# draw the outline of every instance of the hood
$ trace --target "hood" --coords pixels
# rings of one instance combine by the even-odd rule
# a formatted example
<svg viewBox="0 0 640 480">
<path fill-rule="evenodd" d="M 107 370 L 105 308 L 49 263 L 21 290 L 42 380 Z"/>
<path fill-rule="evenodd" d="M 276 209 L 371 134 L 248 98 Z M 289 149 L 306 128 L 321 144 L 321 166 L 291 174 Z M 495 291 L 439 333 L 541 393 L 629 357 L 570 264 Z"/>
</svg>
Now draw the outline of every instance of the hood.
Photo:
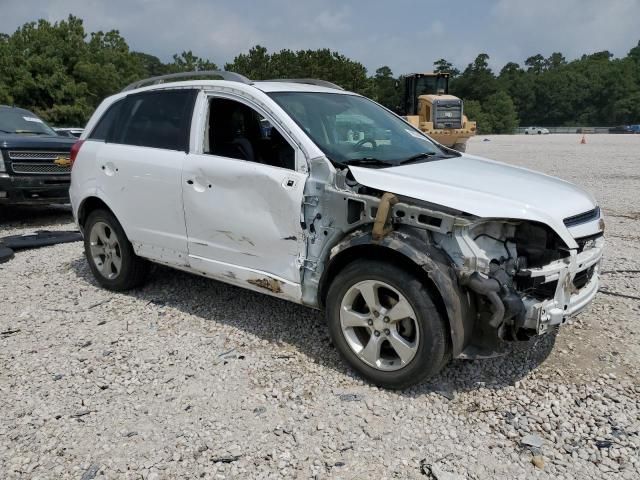
<svg viewBox="0 0 640 480">
<path fill-rule="evenodd" d="M 596 201 L 591 195 L 571 183 L 537 172 L 474 156 L 464 154 L 459 157 L 381 169 L 375 169 L 353 166 L 349 167 L 356 181 L 368 187 L 444 206 L 484 218 L 504 218 L 537 221 L 548 225 L 556 231 L 569 247 L 574 247 L 575 242 L 563 222 L 565 218 L 595 209 Z"/>
<path fill-rule="evenodd" d="M 6 134 L 0 132 L 0 148 L 41 149 L 70 150 L 76 140 L 68 137 L 48 135 Z"/>
</svg>

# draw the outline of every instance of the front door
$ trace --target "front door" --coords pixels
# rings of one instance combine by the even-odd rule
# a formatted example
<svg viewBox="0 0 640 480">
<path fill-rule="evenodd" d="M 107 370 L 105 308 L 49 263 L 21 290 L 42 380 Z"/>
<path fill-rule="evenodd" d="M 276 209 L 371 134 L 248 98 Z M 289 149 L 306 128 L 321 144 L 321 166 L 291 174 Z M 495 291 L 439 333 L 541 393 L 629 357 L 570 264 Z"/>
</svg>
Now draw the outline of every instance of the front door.
<svg viewBox="0 0 640 480">
<path fill-rule="evenodd" d="M 307 175 L 296 169 L 301 156 L 261 113 L 241 102 L 229 99 L 212 97 L 208 101 L 209 112 L 205 128 L 203 153 L 191 153 L 187 155 L 183 172 L 183 198 L 188 241 L 189 262 L 192 268 L 228 282 L 295 300 L 300 298 L 301 265 L 305 248 L 301 219 L 304 186 Z"/>
</svg>

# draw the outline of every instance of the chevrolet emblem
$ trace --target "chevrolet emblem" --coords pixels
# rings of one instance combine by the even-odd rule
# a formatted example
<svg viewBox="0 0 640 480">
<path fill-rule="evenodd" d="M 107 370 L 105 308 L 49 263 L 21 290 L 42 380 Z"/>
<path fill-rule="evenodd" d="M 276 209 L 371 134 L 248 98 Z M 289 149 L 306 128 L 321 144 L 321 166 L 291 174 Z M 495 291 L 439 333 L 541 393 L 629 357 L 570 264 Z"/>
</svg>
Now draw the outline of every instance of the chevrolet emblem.
<svg viewBox="0 0 640 480">
<path fill-rule="evenodd" d="M 56 158 L 53 162 L 56 165 L 60 167 L 69 167 L 71 164 L 70 158 L 61 156 Z"/>
</svg>

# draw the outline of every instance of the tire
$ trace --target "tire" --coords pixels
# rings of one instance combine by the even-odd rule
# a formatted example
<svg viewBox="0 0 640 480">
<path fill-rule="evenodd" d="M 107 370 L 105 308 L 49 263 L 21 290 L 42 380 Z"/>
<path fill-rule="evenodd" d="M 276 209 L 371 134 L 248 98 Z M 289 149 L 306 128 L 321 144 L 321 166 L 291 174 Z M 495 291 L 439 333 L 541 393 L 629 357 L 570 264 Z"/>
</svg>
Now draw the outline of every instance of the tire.
<svg viewBox="0 0 640 480">
<path fill-rule="evenodd" d="M 466 151 L 466 143 L 455 143 L 452 148 L 457 151 L 463 153 L 467 152 Z"/>
<path fill-rule="evenodd" d="M 85 224 L 84 233 L 84 239 L 85 255 L 93 275 L 101 286 L 111 291 L 124 291 L 132 289 L 143 284 L 147 276 L 150 264 L 145 260 L 135 255 L 133 248 L 120 224 L 113 214 L 106 210 L 99 209 L 90 213 Z"/>
<path fill-rule="evenodd" d="M 377 386 L 393 389 L 402 389 L 418 383 L 440 371 L 449 359 L 450 353 L 448 330 L 432 299 L 429 291 L 420 279 L 408 272 L 389 263 L 372 260 L 356 260 L 345 267 L 332 281 L 327 295 L 326 314 L 330 335 L 342 358 L 363 377 Z M 371 291 L 378 300 L 370 303 L 383 307 L 378 312 L 368 307 L 364 296 L 371 298 Z M 401 305 L 402 312 L 392 309 Z M 401 345 L 399 350 L 392 345 Z M 410 316 L 402 316 L 406 312 Z"/>
<path fill-rule="evenodd" d="M 524 132 L 525 135 L 529 135 L 529 132 L 527 131 Z"/>
<path fill-rule="evenodd" d="M 537 132 L 539 136 L 540 135 L 542 134 L 542 131 L 539 131 Z"/>
<path fill-rule="evenodd" d="M 14 258 L 14 251 L 0 243 L 0 264 L 7 262 L 12 259 Z"/>
</svg>

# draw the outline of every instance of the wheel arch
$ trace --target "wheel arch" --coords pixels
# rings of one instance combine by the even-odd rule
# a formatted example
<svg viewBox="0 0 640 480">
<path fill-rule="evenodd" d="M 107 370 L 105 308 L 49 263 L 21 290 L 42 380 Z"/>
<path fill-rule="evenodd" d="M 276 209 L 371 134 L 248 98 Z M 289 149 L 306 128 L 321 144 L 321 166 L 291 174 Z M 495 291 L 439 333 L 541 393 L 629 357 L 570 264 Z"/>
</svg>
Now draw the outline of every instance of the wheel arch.
<svg viewBox="0 0 640 480">
<path fill-rule="evenodd" d="M 353 261 L 363 258 L 389 262 L 398 265 L 420 278 L 430 293 L 438 311 L 447 323 L 453 356 L 458 355 L 470 341 L 474 322 L 473 308 L 466 292 L 458 283 L 456 274 L 446 256 L 432 245 L 424 243 L 424 239 L 394 230 L 378 242 L 372 241 L 371 232 L 357 232 L 350 235 L 332 249 L 328 265 L 324 269 L 318 289 L 318 303 L 324 308 L 328 291 L 332 280 L 344 268 Z"/>
<path fill-rule="evenodd" d="M 84 233 L 84 226 L 88 217 L 90 213 L 98 209 L 104 209 L 108 211 L 117 218 L 117 217 L 111 208 L 100 198 L 96 196 L 89 196 L 82 201 L 78 209 L 77 220 L 80 228 Z"/>
</svg>

